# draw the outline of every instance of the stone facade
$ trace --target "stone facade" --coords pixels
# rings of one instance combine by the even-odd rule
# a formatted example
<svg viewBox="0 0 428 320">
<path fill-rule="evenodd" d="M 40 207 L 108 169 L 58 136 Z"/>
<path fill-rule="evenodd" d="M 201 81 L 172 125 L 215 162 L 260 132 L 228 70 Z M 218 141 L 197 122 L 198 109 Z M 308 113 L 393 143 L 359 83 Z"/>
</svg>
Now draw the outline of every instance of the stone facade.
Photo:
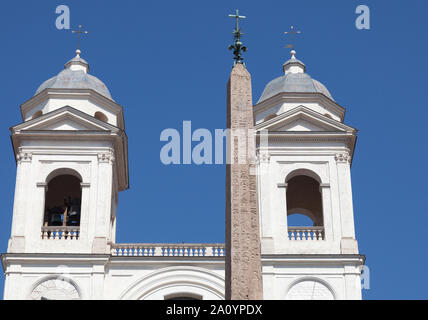
<svg viewBox="0 0 428 320">
<path fill-rule="evenodd" d="M 229 130 L 229 154 L 226 172 L 226 298 L 234 300 L 249 300 L 262 299 L 263 295 L 262 290 L 261 263 L 259 231 L 259 222 L 257 192 L 257 182 L 255 172 L 255 148 L 254 123 L 252 105 L 251 77 L 243 64 L 237 63 L 232 70 L 228 84 L 227 126 Z"/>
<path fill-rule="evenodd" d="M 326 88 L 306 75 L 304 65 L 292 59 L 284 65 L 285 76 L 276 79 L 256 106 L 252 105 L 251 78 L 244 66 L 239 63 L 233 68 L 228 86 L 227 127 L 231 129 L 228 155 L 226 197 L 226 244 L 130 244 L 116 243 L 116 215 L 119 192 L 128 188 L 128 159 L 122 107 L 115 102 L 99 80 L 69 85 L 68 79 L 79 79 L 77 72 L 86 74 L 90 68 L 79 55 L 72 62 L 65 65 L 71 78 L 58 78 L 53 88 L 50 82 L 44 84 L 35 96 L 21 105 L 22 123 L 11 128 L 12 143 L 17 165 L 17 170 L 11 234 L 7 251 L 1 258 L 5 276 L 4 299 L 165 299 L 182 298 L 207 299 L 361 299 L 361 270 L 365 257 L 360 255 L 355 235 L 350 166 L 353 159 L 357 130 L 344 123 L 345 108 L 336 103 Z M 62 217 L 79 214 L 78 224 L 71 218 L 55 220 L 58 195 L 60 178 L 69 181 L 64 186 L 73 185 L 72 194 L 79 196 L 78 211 L 75 199 L 68 201 Z M 314 222 L 310 225 L 292 225 L 293 214 L 303 214 Z M 68 83 L 63 89 L 61 80 Z"/>
</svg>

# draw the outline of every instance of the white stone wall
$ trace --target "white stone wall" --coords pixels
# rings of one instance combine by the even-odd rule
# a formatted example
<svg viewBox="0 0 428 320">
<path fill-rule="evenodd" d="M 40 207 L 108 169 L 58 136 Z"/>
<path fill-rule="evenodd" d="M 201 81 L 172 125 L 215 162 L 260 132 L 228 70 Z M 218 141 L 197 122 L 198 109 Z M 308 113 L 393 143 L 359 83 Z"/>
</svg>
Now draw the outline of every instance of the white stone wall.
<svg viewBox="0 0 428 320">
<path fill-rule="evenodd" d="M 67 285 L 75 288 L 79 299 L 148 300 L 160 300 L 182 296 L 208 300 L 224 299 L 224 261 L 220 258 L 199 259 L 181 258 L 114 258 L 104 255 L 59 255 L 55 257 L 51 255 L 14 255 L 7 258 L 6 278 L 4 295 L 4 299 L 30 299 L 40 297 L 40 293 L 34 295 L 34 290 L 42 284 L 54 279 L 58 282 L 65 281 Z M 44 289 L 42 295 L 47 296 L 56 294 L 60 297 L 60 293 Z M 59 282 L 58 287 L 66 287 Z M 77 298 L 72 294 L 70 298 Z"/>
</svg>

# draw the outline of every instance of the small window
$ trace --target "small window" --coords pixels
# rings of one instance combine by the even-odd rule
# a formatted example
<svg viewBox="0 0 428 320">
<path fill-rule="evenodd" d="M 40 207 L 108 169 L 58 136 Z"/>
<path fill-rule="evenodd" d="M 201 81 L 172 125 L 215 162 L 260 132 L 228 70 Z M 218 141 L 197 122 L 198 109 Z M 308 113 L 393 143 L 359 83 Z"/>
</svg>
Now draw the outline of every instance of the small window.
<svg viewBox="0 0 428 320">
<path fill-rule="evenodd" d="M 329 117 L 327 118 L 333 119 L 331 115 L 326 113 L 326 114 L 323 115 L 327 117 Z"/>
<path fill-rule="evenodd" d="M 108 117 L 103 113 L 99 111 L 97 111 L 96 113 L 95 111 L 94 117 L 104 122 L 108 122 Z"/>
</svg>

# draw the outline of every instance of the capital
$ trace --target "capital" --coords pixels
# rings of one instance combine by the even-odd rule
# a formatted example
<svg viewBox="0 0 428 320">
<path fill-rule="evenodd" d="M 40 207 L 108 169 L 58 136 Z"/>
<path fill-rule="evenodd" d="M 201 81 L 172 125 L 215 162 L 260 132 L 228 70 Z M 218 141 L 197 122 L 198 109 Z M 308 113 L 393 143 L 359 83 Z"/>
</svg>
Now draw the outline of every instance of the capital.
<svg viewBox="0 0 428 320">
<path fill-rule="evenodd" d="M 109 152 L 104 152 L 98 153 L 98 163 L 108 163 L 113 164 L 115 160 L 114 153 L 113 151 L 107 151 Z"/>
<path fill-rule="evenodd" d="M 32 160 L 32 154 L 28 152 L 24 152 L 20 151 L 16 156 L 16 159 L 18 163 L 25 162 L 31 162 Z"/>
<path fill-rule="evenodd" d="M 350 163 L 351 161 L 351 157 L 348 152 L 347 151 L 342 153 L 337 153 L 335 156 L 336 163 Z"/>
</svg>

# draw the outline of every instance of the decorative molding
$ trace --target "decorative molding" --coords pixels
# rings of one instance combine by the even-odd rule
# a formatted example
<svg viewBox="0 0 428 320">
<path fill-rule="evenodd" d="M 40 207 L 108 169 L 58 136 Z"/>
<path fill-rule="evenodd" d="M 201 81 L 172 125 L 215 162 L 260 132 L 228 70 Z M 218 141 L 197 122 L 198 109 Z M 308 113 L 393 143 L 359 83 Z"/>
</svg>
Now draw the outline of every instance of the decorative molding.
<svg viewBox="0 0 428 320">
<path fill-rule="evenodd" d="M 257 155 L 257 162 L 260 163 L 268 163 L 270 162 L 271 154 L 267 152 L 261 152 L 263 153 L 258 152 Z"/>
<path fill-rule="evenodd" d="M 32 159 L 32 153 L 27 152 L 23 152 L 21 151 L 16 155 L 16 159 L 18 163 L 18 164 L 23 162 L 27 162 L 31 163 Z"/>
<path fill-rule="evenodd" d="M 341 153 L 337 153 L 335 156 L 336 163 L 351 163 L 351 158 L 348 151 Z"/>
<path fill-rule="evenodd" d="M 108 163 L 113 164 L 115 160 L 114 151 L 110 150 L 110 151 L 98 153 L 98 163 Z"/>
</svg>

